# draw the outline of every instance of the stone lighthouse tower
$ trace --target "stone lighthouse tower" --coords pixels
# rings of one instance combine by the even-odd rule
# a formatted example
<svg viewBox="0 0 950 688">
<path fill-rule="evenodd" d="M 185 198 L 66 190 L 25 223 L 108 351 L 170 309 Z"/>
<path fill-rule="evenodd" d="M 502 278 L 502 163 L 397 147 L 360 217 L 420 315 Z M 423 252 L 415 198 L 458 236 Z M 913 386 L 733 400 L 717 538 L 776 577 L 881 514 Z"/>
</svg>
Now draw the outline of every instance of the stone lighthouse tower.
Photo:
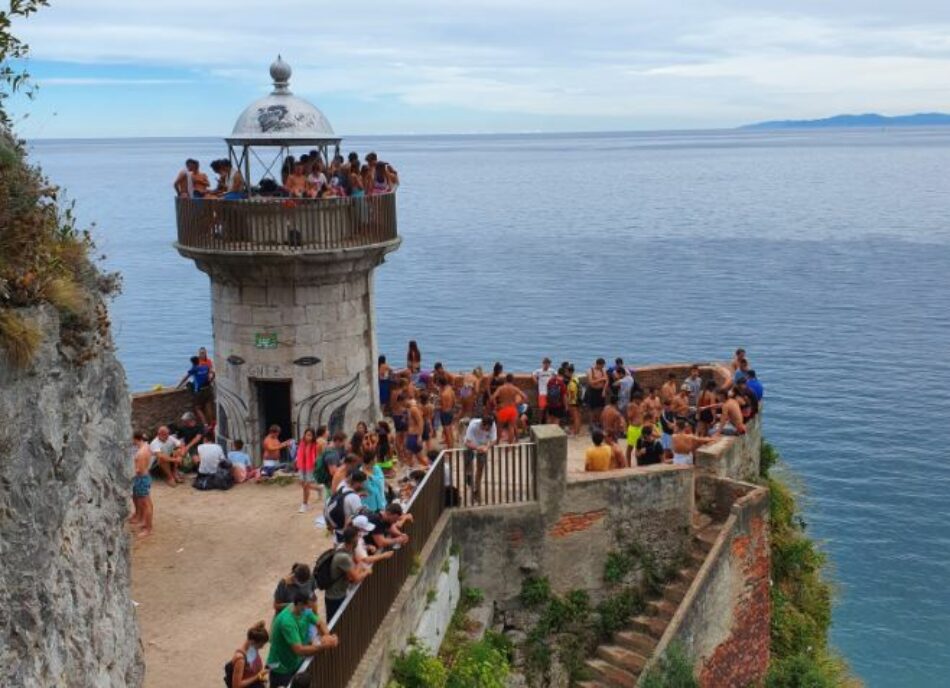
<svg viewBox="0 0 950 688">
<path fill-rule="evenodd" d="M 280 197 L 274 193 L 286 157 L 317 153 L 326 164 L 339 152 L 339 139 L 320 110 L 289 91 L 290 67 L 279 58 L 270 68 L 274 91 L 245 108 L 227 141 L 231 168 L 229 178 L 239 189 L 223 198 L 178 198 L 176 207 L 178 231 L 177 250 L 209 276 L 211 286 L 218 436 L 223 440 L 243 439 L 255 452 L 268 425 L 279 424 L 285 436 L 298 436 L 306 428 L 326 424 L 333 430 L 378 417 L 373 271 L 400 243 L 396 225 L 395 193 L 317 199 Z"/>
</svg>

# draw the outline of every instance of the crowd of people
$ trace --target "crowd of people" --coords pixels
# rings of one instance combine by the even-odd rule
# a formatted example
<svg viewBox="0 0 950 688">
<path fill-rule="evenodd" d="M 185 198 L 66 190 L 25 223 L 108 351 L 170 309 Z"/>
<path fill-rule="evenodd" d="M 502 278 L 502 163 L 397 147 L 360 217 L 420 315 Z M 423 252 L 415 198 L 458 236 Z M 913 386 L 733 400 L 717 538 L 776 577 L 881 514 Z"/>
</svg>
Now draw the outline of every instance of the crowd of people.
<svg viewBox="0 0 950 688">
<path fill-rule="evenodd" d="M 317 149 L 297 157 L 289 156 L 285 158 L 281 168 L 280 181 L 268 176 L 261 179 L 257 187 L 249 190 L 241 173 L 228 158 L 211 161 L 210 167 L 218 178 L 213 188 L 208 176 L 200 170 L 200 163 L 190 157 L 172 184 L 176 196 L 184 198 L 220 198 L 226 200 L 238 200 L 250 197 L 301 198 L 328 198 L 359 197 L 384 194 L 394 191 L 399 185 L 399 174 L 389 163 L 379 160 L 375 152 L 367 153 L 362 164 L 357 152 L 350 152 L 346 159 L 337 153 L 327 164 Z"/>
<path fill-rule="evenodd" d="M 194 481 L 225 479 L 233 484 L 291 473 L 300 481 L 300 513 L 307 513 L 315 501 L 320 505 L 314 525 L 327 532 L 333 545 L 311 566 L 297 562 L 277 584 L 273 600 L 274 618 L 251 627 L 224 670 L 231 687 L 288 686 L 307 657 L 338 645 L 325 620 L 331 620 L 354 588 L 409 541 L 412 519 L 407 506 L 439 448 L 463 447 L 466 483 L 476 504 L 485 463 L 495 444 L 517 442 L 533 423 L 557 423 L 573 436 L 582 434 L 585 415 L 592 443 L 585 456 L 585 470 L 598 471 L 662 463 L 691 464 L 694 450 L 722 435 L 741 435 L 758 412 L 764 390 L 741 348 L 731 362 L 732 377 L 724 384 L 701 376 L 697 365 L 681 380 L 672 372 L 659 388 L 641 386 L 635 371 L 618 358 L 610 368 L 599 358 L 582 377 L 567 360 L 555 369 L 547 357 L 531 375 L 537 394 L 533 401 L 500 362 L 486 375 L 480 367 L 460 375 L 449 373 L 440 362 L 425 370 L 417 342 L 408 346 L 405 368 L 393 369 L 382 355 L 378 360 L 379 390 L 384 417 L 372 425 L 359 421 L 351 433 L 332 432 L 325 426 L 303 429 L 298 439 L 281 439 L 282 428 L 272 425 L 260 442 L 261 464 L 256 467 L 241 440 L 235 439 L 227 452 L 216 439 L 213 400 L 214 364 L 202 347 L 180 383 L 191 389 L 195 409 L 184 414 L 174 428 L 161 425 L 151 440 L 138 431 L 134 436 L 133 524 L 143 537 L 152 531 L 151 475 L 162 477 L 171 487 L 183 483 L 188 472 L 195 472 Z M 318 593 L 323 591 L 325 616 L 318 611 Z M 270 644 L 266 661 L 262 650 Z"/>
</svg>

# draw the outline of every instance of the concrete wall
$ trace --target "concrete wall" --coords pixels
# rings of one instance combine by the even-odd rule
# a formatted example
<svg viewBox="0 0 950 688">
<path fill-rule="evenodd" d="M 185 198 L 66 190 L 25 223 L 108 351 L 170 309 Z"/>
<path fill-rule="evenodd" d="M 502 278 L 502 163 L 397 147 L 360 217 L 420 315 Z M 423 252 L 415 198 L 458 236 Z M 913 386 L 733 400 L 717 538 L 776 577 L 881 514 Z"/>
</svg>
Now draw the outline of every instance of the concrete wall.
<svg viewBox="0 0 950 688">
<path fill-rule="evenodd" d="M 427 609 L 432 607 L 427 599 L 429 590 L 439 590 L 439 580 L 446 575 L 442 571 L 445 562 L 450 559 L 453 537 L 452 518 L 454 513 L 450 511 L 442 515 L 420 555 L 420 571 L 408 578 L 400 591 L 348 684 L 348 688 L 375 688 L 386 685 L 392 670 L 392 658 L 406 647 L 411 635 L 419 628 Z M 444 637 L 451 613 L 439 620 L 445 624 L 435 634 Z M 452 610 L 457 602 L 457 596 L 454 603 L 450 603 Z"/>
<path fill-rule="evenodd" d="M 666 465 L 622 470 L 567 480 L 566 435 L 556 426 L 538 426 L 532 429 L 538 448 L 538 503 L 497 507 L 480 507 L 456 511 L 453 523 L 456 538 L 462 547 L 462 567 L 468 584 L 482 589 L 490 599 L 507 599 L 518 595 L 524 576 L 532 574 L 548 576 L 555 591 L 563 593 L 573 589 L 600 590 L 607 554 L 624 543 L 637 542 L 647 548 L 662 566 L 673 562 L 688 543 L 690 520 L 694 500 L 693 468 Z"/>
<path fill-rule="evenodd" d="M 770 599 L 769 590 L 770 554 L 768 532 L 768 492 L 765 488 L 700 475 L 697 479 L 699 494 L 723 496 L 727 494 L 738 496 L 715 543 L 657 647 L 653 661 L 660 657 L 671 642 L 678 641 L 696 662 L 696 671 L 703 688 L 729 688 L 735 686 L 758 685 L 766 676 L 769 659 L 770 623 Z"/>
<path fill-rule="evenodd" d="M 149 392 L 132 394 L 132 424 L 133 430 L 142 430 L 152 437 L 159 426 L 178 422 L 183 413 L 192 410 L 192 395 L 186 388 L 180 389 L 171 388 Z"/>
<path fill-rule="evenodd" d="M 762 438 L 761 423 L 761 414 L 747 425 L 747 432 L 744 436 L 722 437 L 716 441 L 698 449 L 695 453 L 695 465 L 698 472 L 743 481 L 754 480 L 759 477 L 760 465 L 760 454 Z"/>
</svg>

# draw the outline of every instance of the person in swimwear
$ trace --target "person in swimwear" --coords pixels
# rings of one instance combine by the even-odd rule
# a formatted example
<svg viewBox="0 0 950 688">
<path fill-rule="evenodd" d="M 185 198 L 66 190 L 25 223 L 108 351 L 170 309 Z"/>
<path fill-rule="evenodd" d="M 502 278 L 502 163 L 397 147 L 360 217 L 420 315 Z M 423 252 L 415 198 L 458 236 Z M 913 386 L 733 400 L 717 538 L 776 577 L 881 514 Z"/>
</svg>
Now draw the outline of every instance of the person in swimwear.
<svg viewBox="0 0 950 688">
<path fill-rule="evenodd" d="M 408 410 L 407 431 L 405 443 L 409 466 L 414 466 L 416 462 L 421 463 L 424 467 L 428 467 L 429 463 L 425 456 L 424 445 L 422 439 L 422 435 L 424 430 L 425 420 L 423 413 L 418 401 L 415 399 L 410 399 L 408 403 Z"/>
<path fill-rule="evenodd" d="M 491 399 L 496 409 L 496 419 L 500 430 L 499 434 L 502 438 L 507 437 L 507 442 L 513 444 L 517 442 L 517 429 L 519 417 L 518 406 L 528 400 L 518 387 L 514 386 L 514 376 L 509 373 L 505 378 L 503 383 L 493 393 Z"/>
<path fill-rule="evenodd" d="M 716 391 L 717 387 L 715 380 L 709 380 L 705 385 L 698 398 L 696 411 L 697 415 L 697 434 L 701 436 L 707 436 L 715 421 L 715 417 L 716 411 L 719 407 Z"/>
<path fill-rule="evenodd" d="M 434 437 L 433 421 L 435 414 L 435 406 L 433 402 L 433 395 L 423 392 L 419 398 L 419 404 L 424 417 L 422 437 L 423 445 L 426 453 L 432 450 L 431 443 Z"/>
<path fill-rule="evenodd" d="M 472 418 L 475 410 L 476 396 L 480 381 L 483 376 L 481 367 L 476 367 L 470 373 L 466 373 L 463 377 L 462 384 L 458 396 L 461 407 L 461 418 Z"/>
<path fill-rule="evenodd" d="M 684 419 L 677 419 L 675 423 L 675 430 L 671 440 L 671 448 L 673 452 L 672 463 L 678 465 L 693 465 L 693 453 L 695 449 L 718 439 L 718 436 L 710 437 L 702 437 L 692 434 L 688 424 Z"/>
<path fill-rule="evenodd" d="M 407 367 L 411 374 L 419 373 L 421 369 L 421 354 L 417 342 L 414 340 L 410 340 L 408 345 L 407 356 Z"/>
<path fill-rule="evenodd" d="M 746 427 L 743 420 L 742 407 L 737 395 L 732 390 L 728 393 L 721 393 L 722 405 L 719 425 L 717 434 L 732 435 L 744 435 L 746 432 Z"/>
<path fill-rule="evenodd" d="M 397 454 L 401 459 L 406 457 L 406 433 L 408 426 L 408 402 L 411 395 L 406 391 L 410 386 L 404 378 L 397 378 L 390 400 L 390 407 L 395 435 L 395 449 Z"/>
<path fill-rule="evenodd" d="M 661 402 L 672 401 L 678 390 L 675 373 L 668 373 L 667 379 L 661 387 L 659 394 Z"/>
<path fill-rule="evenodd" d="M 614 403 L 609 403 L 604 408 L 601 415 L 602 429 L 605 435 L 612 435 L 615 437 L 620 437 L 625 435 L 627 426 L 627 421 Z"/>
<path fill-rule="evenodd" d="M 297 198 L 301 198 L 307 195 L 307 179 L 304 173 L 304 169 L 302 164 L 298 162 L 292 167 L 292 171 L 287 177 L 285 184 L 286 189 L 290 196 Z"/>
<path fill-rule="evenodd" d="M 601 415 L 606 399 L 606 390 L 608 382 L 608 377 L 605 368 L 605 360 L 602 358 L 598 358 L 593 366 L 589 369 L 587 377 L 587 388 L 585 400 L 590 410 L 592 425 L 601 426 Z"/>
<path fill-rule="evenodd" d="M 455 418 L 454 411 L 456 403 L 456 397 L 454 388 L 447 376 L 440 377 L 440 390 L 439 394 L 440 400 L 440 417 L 443 433 L 443 448 L 448 449 L 454 448 L 455 444 Z"/>
</svg>

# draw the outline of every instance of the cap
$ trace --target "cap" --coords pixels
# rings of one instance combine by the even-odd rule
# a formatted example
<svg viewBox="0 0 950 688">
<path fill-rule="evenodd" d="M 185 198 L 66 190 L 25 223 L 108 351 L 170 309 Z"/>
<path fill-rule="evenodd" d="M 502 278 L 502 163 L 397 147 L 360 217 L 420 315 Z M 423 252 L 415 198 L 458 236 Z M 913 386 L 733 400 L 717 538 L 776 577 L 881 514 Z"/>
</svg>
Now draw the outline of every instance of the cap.
<svg viewBox="0 0 950 688">
<path fill-rule="evenodd" d="M 189 411 L 189 412 L 184 413 L 181 417 L 181 421 L 186 421 L 195 420 L 195 415 L 194 413 Z"/>
<path fill-rule="evenodd" d="M 364 532 L 372 532 L 376 526 L 370 522 L 367 516 L 361 514 L 355 517 L 352 521 L 353 526 Z"/>
</svg>

